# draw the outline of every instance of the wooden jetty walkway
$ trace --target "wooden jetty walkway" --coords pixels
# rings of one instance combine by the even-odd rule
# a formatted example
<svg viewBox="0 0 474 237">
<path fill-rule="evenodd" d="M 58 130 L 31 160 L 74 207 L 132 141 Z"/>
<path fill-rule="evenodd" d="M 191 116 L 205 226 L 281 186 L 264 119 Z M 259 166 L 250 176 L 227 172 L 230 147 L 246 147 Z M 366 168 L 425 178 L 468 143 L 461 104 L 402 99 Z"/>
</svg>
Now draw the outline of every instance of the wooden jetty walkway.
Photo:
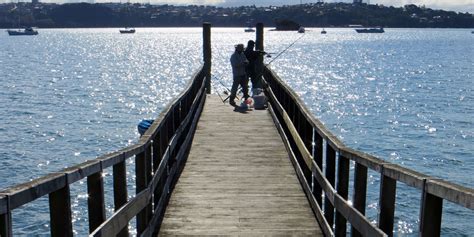
<svg viewBox="0 0 474 237">
<path fill-rule="evenodd" d="M 188 159 L 169 202 L 160 231 L 160 235 L 245 235 L 257 235 L 261 236 L 276 235 L 302 235 L 323 236 L 321 231 L 295 173 L 287 152 L 270 114 L 267 110 L 250 110 L 242 113 L 233 110 L 233 107 L 223 103 L 217 95 L 208 95 L 194 138 Z"/>
<path fill-rule="evenodd" d="M 160 114 L 135 144 L 88 161 L 0 191 L 0 237 L 14 237 L 13 223 L 16 210 L 42 197 L 49 200 L 50 232 L 53 237 L 74 237 L 70 185 L 87 185 L 87 209 L 90 237 L 129 236 L 130 226 L 134 222 L 137 236 L 180 235 L 288 235 L 361 236 L 394 236 L 396 196 L 406 194 L 403 189 L 397 190 L 397 185 L 405 185 L 419 192 L 421 199 L 413 201 L 418 205 L 419 219 L 417 232 L 419 236 L 434 237 L 441 235 L 443 203 L 448 201 L 469 211 L 474 210 L 474 190 L 391 163 L 379 158 L 347 147 L 322 124 L 306 107 L 295 92 L 284 83 L 275 72 L 263 64 L 263 58 L 259 58 L 258 70 L 262 73 L 265 94 L 268 99 L 268 109 L 250 111 L 246 113 L 234 112 L 231 106 L 225 105 L 215 96 L 211 95 L 211 62 L 210 23 L 203 24 L 203 48 L 204 64 L 193 76 L 184 90 Z M 379 178 L 376 219 L 365 216 L 369 170 Z M 257 24 L 256 48 L 263 51 L 263 24 Z M 113 184 L 104 183 L 104 172 L 112 172 Z M 114 206 L 114 214 L 106 215 L 106 206 Z M 127 176 L 134 175 L 135 183 L 129 185 Z M 131 186 L 135 187 L 133 195 L 128 193 Z"/>
</svg>

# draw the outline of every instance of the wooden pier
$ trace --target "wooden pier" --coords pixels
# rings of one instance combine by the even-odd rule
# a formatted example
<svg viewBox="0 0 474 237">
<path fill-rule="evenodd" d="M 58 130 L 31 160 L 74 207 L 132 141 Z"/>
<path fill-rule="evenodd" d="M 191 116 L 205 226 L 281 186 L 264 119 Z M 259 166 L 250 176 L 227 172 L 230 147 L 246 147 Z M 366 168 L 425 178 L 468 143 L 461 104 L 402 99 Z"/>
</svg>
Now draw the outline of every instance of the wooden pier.
<svg viewBox="0 0 474 237">
<path fill-rule="evenodd" d="M 233 107 L 223 103 L 217 95 L 208 95 L 194 138 L 191 150 L 184 169 L 172 194 L 160 231 L 160 235 L 220 235 L 224 234 L 237 235 L 257 235 L 261 236 L 276 235 L 300 235 L 323 236 L 321 231 L 295 173 L 287 152 L 270 114 L 267 110 L 252 110 L 240 112 Z"/>
<path fill-rule="evenodd" d="M 129 236 L 129 224 L 135 223 L 137 236 L 178 235 L 286 235 L 361 236 L 392 236 L 395 224 L 396 195 L 405 195 L 397 190 L 397 184 L 403 184 L 420 192 L 418 236 L 441 236 L 443 202 L 447 201 L 470 210 L 474 210 L 474 190 L 411 170 L 365 153 L 347 147 L 322 124 L 306 107 L 295 92 L 284 83 L 273 70 L 263 65 L 261 57 L 258 69 L 262 74 L 265 93 L 269 101 L 267 110 L 234 111 L 231 106 L 223 104 L 217 96 L 211 95 L 211 60 L 210 24 L 203 24 L 203 65 L 192 77 L 187 86 L 175 100 L 168 105 L 136 144 L 97 158 L 0 191 L 0 237 L 14 237 L 13 221 L 16 210 L 42 197 L 47 197 L 49 201 L 50 225 L 51 236 L 73 236 L 70 184 L 87 185 L 88 195 L 89 236 Z M 365 215 L 369 169 L 380 175 L 377 220 L 370 219 Z M 136 177 L 135 193 L 130 199 L 127 191 L 127 172 Z M 256 47 L 263 51 L 263 24 L 257 24 Z M 108 217 L 106 213 L 106 194 L 113 194 L 114 213 Z M 106 169 L 113 169 L 113 184 L 105 186 L 103 178 Z M 135 173 L 128 172 L 131 158 Z"/>
</svg>

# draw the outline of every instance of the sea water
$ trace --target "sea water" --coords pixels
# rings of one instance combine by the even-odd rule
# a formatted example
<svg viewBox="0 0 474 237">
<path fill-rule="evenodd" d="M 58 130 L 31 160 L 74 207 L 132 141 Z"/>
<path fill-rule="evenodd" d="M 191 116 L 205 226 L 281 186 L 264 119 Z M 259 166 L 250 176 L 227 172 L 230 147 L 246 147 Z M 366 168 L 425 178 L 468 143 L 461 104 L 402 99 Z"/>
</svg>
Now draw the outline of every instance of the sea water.
<svg viewBox="0 0 474 237">
<path fill-rule="evenodd" d="M 474 35 L 464 29 L 387 29 L 385 34 L 358 34 L 352 29 L 327 29 L 327 35 L 320 35 L 320 29 L 314 28 L 305 33 L 265 31 L 265 50 L 274 56 L 264 60 L 302 99 L 313 113 L 318 118 L 347 145 L 408 168 L 472 188 L 474 167 L 473 152 L 474 133 L 473 120 Z M 137 33 L 122 35 L 115 29 L 40 29 L 38 36 L 11 37 L 4 33 L 0 38 L 0 190 L 125 147 L 137 141 L 139 136 L 136 127 L 140 119 L 157 117 L 161 111 L 185 86 L 187 82 L 202 64 L 202 34 L 200 28 L 137 28 Z M 213 92 L 222 94 L 231 84 L 231 68 L 228 60 L 236 45 L 255 38 L 255 34 L 243 32 L 243 28 L 212 28 Z M 398 236 L 417 235 L 419 217 L 420 191 L 399 183 L 394 228 Z M 49 233 L 49 212 L 46 198 L 42 198 L 13 212 L 15 235 L 40 235 Z M 474 236 L 471 224 L 474 220 L 473 212 L 444 201 L 442 235 Z M 75 234 L 82 235 L 87 233 L 87 192 L 84 180 L 71 185 L 71 197 Z M 369 171 L 367 215 L 375 224 L 377 217 L 379 173 Z M 134 196 L 134 176 L 129 175 L 129 197 Z M 113 203 L 110 198 L 106 200 L 107 216 L 113 212 Z M 105 184 L 111 184 L 111 170 L 104 170 Z M 128 172 L 133 174 L 133 159 L 128 162 Z"/>
</svg>

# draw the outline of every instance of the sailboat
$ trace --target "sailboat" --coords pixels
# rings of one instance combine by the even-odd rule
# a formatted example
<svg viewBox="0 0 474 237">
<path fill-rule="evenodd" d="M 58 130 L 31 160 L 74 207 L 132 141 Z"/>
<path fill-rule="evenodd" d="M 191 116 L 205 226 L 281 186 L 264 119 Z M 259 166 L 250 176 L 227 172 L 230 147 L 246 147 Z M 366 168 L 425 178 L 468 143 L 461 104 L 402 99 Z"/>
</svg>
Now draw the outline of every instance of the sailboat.
<svg viewBox="0 0 474 237">
<path fill-rule="evenodd" d="M 30 35 L 38 35 L 38 31 L 33 29 L 32 27 L 27 27 L 23 29 L 13 30 L 8 29 L 7 31 L 10 36 Z"/>
<path fill-rule="evenodd" d="M 321 32 L 321 34 L 326 34 L 327 33 L 324 28 L 323 28 Z"/>
<path fill-rule="evenodd" d="M 119 32 L 122 34 L 132 34 L 136 32 L 135 28 L 131 27 L 124 27 L 126 28 L 119 29 Z M 131 3 L 127 3 L 127 15 L 129 12 L 129 4 Z"/>
<path fill-rule="evenodd" d="M 253 29 L 249 21 L 247 23 L 247 28 L 244 29 L 244 32 L 255 32 L 255 29 Z"/>
<path fill-rule="evenodd" d="M 12 29 L 8 29 L 7 32 L 10 36 L 14 36 L 29 35 L 38 35 L 38 31 L 33 29 L 32 27 L 26 27 L 22 29 L 21 28 L 13 30 Z M 16 4 L 13 9 L 10 10 L 10 12 L 12 12 L 16 10 L 17 8 Z M 18 18 L 18 24 L 20 27 L 20 15 Z"/>
</svg>

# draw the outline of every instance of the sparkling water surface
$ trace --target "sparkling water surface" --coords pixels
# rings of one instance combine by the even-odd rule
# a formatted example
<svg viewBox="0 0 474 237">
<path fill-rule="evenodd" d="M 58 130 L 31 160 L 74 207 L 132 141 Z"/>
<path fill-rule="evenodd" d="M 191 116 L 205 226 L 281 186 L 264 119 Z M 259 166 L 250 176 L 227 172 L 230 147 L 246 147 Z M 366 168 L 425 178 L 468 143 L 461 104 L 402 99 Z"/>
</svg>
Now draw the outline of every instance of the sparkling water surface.
<svg viewBox="0 0 474 237">
<path fill-rule="evenodd" d="M 276 53 L 266 61 L 301 97 L 312 112 L 347 145 L 408 168 L 472 188 L 474 167 L 473 152 L 474 121 L 473 114 L 474 37 L 469 30 L 435 29 L 387 29 L 385 34 L 358 34 L 351 29 L 326 29 L 329 33 L 323 36 L 316 27 L 303 35 L 292 32 L 265 31 L 265 51 Z M 96 157 L 134 143 L 138 137 L 136 126 L 142 118 L 156 118 L 160 112 L 183 88 L 202 63 L 202 34 L 200 28 L 138 28 L 135 34 L 120 35 L 117 29 L 40 29 L 40 35 L 32 37 L 10 37 L 5 33 L 0 35 L 0 172 L 0 190 Z M 245 43 L 256 36 L 251 33 L 243 33 L 243 29 L 212 28 L 213 67 L 213 91 L 221 93 L 232 84 L 229 60 L 234 44 Z M 398 183 L 395 233 L 402 236 L 417 235 L 419 214 L 420 191 Z M 47 198 L 42 198 L 13 212 L 15 235 L 40 235 L 49 233 L 49 216 Z M 444 201 L 442 235 L 474 236 L 470 223 L 474 222 L 473 212 Z M 71 186 L 75 234 L 83 236 L 87 231 L 87 192 L 84 180 Z M 376 222 L 379 173 L 369 172 L 367 215 Z M 129 197 L 134 195 L 134 176 L 129 177 Z M 111 170 L 105 170 L 105 184 L 112 184 Z M 113 201 L 107 199 L 107 215 L 113 211 Z M 295 44 L 275 59 L 276 55 L 296 40 Z M 133 159 L 127 166 L 129 173 L 133 173 Z"/>
</svg>

